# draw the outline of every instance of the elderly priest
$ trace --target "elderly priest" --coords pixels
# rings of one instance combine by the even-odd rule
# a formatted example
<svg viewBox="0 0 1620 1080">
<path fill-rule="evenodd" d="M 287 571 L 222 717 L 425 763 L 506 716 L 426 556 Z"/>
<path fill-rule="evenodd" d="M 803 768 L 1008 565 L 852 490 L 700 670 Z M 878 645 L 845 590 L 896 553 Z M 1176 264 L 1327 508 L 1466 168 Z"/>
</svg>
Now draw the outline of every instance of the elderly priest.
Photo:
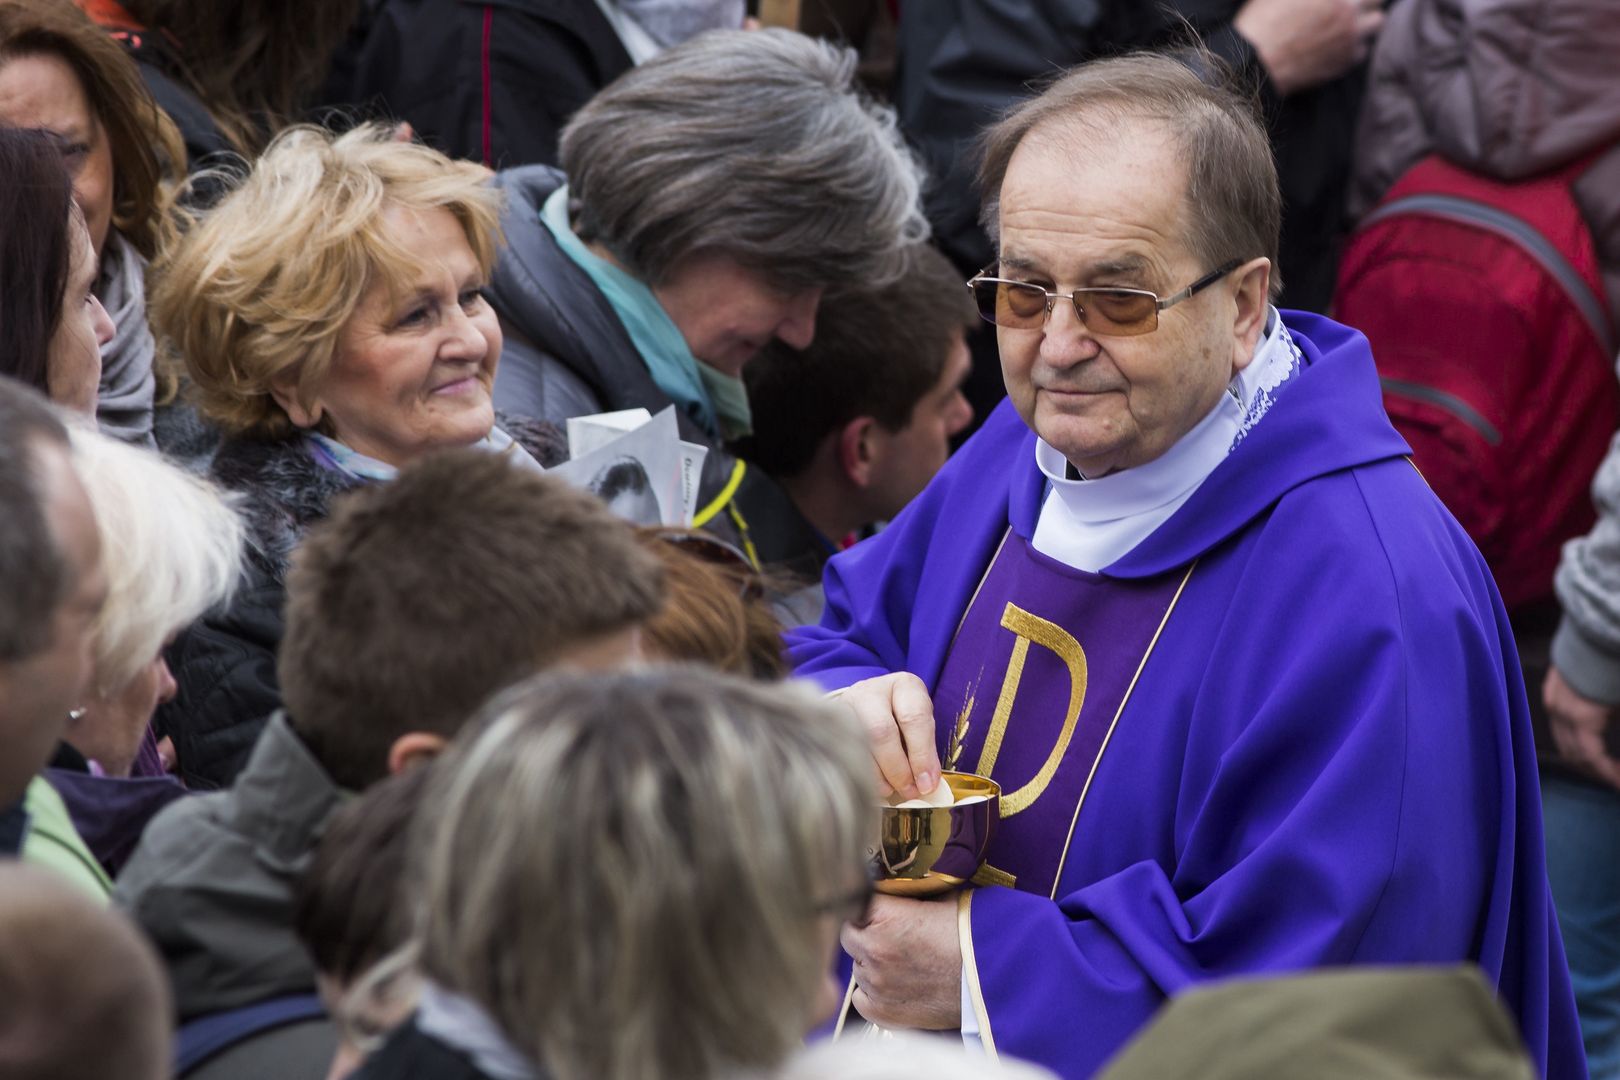
<svg viewBox="0 0 1620 1080">
<path fill-rule="evenodd" d="M 940 902 L 880 897 L 865 922 L 844 928 L 855 1010 L 882 1026 L 962 1030 L 990 1051 L 1036 1060 L 1068 1078 L 1088 1077 L 1172 994 L 1222 976 L 1338 965 L 1478 963 L 1515 1019 L 1542 1074 L 1562 1079 L 1586 1075 L 1569 980 L 1546 883 L 1536 769 L 1524 691 L 1502 606 L 1480 555 L 1416 472 L 1383 411 L 1373 358 L 1362 336 L 1325 319 L 1275 310 L 1280 197 L 1266 135 L 1248 103 L 1165 57 L 1133 56 L 1079 67 L 988 133 L 982 188 L 999 261 L 969 282 L 983 316 L 996 325 L 1009 400 L 890 528 L 830 563 L 825 621 L 791 639 L 796 667 L 840 694 L 866 724 L 886 787 L 912 796 L 934 788 L 952 732 L 962 731 L 961 767 L 1000 782 L 1002 822 L 973 888 Z"/>
</svg>

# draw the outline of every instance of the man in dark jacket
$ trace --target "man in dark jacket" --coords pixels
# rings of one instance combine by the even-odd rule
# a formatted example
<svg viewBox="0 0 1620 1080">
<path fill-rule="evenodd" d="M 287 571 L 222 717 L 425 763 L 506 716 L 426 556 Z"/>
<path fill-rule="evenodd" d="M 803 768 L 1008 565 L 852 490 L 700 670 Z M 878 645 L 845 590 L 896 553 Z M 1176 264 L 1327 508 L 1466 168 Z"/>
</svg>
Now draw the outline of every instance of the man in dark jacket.
<svg viewBox="0 0 1620 1080">
<path fill-rule="evenodd" d="M 499 0 L 493 3 L 468 0 L 384 0 L 375 4 L 365 28 L 326 92 L 330 99 L 378 107 L 391 117 L 406 120 L 424 141 L 452 157 L 481 161 L 492 167 L 557 163 L 558 137 L 567 119 L 599 90 L 632 66 L 632 58 L 596 0 Z"/>
<path fill-rule="evenodd" d="M 820 621 L 822 567 L 843 541 L 875 524 L 892 520 L 927 484 L 948 458 L 950 441 L 974 416 L 960 389 L 970 362 L 964 331 L 981 321 L 952 264 L 929 244 L 914 245 L 906 274 L 887 287 L 829 295 L 815 342 L 805 351 L 774 342 L 745 373 L 758 431 L 735 448 L 782 487 L 785 509 L 770 519 L 782 528 L 756 528 L 754 539 L 763 558 L 802 586 L 777 613 L 794 626 Z"/>
</svg>

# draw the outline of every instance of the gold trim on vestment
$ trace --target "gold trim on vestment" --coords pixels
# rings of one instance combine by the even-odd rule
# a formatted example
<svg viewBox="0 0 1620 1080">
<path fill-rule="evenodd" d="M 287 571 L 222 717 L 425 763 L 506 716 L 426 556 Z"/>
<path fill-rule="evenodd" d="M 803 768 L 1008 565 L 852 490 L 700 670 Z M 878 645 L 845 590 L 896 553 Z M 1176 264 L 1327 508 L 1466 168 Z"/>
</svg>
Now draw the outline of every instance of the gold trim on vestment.
<svg viewBox="0 0 1620 1080">
<path fill-rule="evenodd" d="M 1015 889 L 1017 880 L 1015 875 L 999 869 L 985 862 L 973 876 L 971 881 L 974 885 L 987 886 L 1001 886 Z"/>
<path fill-rule="evenodd" d="M 959 893 L 958 906 L 958 924 L 964 974 L 971 1004 L 974 1009 L 979 1029 L 979 1037 L 988 1057 L 993 1061 L 999 1061 L 999 1056 L 996 1048 L 987 1007 L 982 991 L 978 974 L 971 925 L 971 907 L 974 891 L 969 889 Z"/>
<path fill-rule="evenodd" d="M 1157 643 L 1197 565 L 1196 559 L 1189 568 L 1177 589 L 1136 670 L 1097 753 L 1080 796 L 1061 855 L 1050 898 L 1055 900 L 1080 813 L 1097 770 L 1119 721 L 1133 694 L 1134 690 L 1149 659 L 1155 650 Z"/>
<path fill-rule="evenodd" d="M 993 569 L 1012 531 L 1009 525 L 997 547 L 980 580 L 963 611 L 949 643 L 943 655 L 948 659 L 968 615 L 971 611 L 990 573 Z"/>
</svg>

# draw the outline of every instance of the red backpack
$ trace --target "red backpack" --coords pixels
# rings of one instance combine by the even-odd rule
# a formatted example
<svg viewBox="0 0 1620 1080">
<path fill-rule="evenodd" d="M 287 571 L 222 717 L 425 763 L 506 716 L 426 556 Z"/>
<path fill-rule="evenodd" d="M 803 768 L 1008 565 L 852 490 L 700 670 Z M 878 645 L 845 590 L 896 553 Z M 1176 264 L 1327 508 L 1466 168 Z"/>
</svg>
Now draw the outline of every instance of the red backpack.
<svg viewBox="0 0 1620 1080">
<path fill-rule="evenodd" d="M 1569 190 L 1591 159 L 1552 174 L 1516 182 L 1495 182 L 1431 156 L 1406 173 L 1355 231 L 1341 261 L 1334 317 L 1367 335 L 1381 375 L 1387 412 L 1412 449 L 1416 467 L 1480 547 L 1509 609 L 1549 597 L 1563 541 L 1586 533 L 1596 519 L 1588 488 L 1620 423 L 1620 388 L 1615 375 L 1615 338 L 1604 297 L 1593 238 Z"/>
</svg>

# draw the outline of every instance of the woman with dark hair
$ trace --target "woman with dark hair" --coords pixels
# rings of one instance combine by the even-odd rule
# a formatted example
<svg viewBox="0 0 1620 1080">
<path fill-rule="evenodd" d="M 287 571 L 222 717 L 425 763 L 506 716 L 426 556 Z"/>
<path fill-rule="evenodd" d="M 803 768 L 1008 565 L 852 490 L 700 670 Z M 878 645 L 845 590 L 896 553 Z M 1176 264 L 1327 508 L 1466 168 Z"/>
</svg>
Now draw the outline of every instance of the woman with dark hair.
<svg viewBox="0 0 1620 1080">
<path fill-rule="evenodd" d="M 46 132 L 58 146 L 95 253 L 91 272 L 96 296 L 111 317 L 116 331 L 104 348 L 95 413 L 103 432 L 130 442 L 152 446 L 153 408 L 170 387 L 159 387 L 153 371 L 155 345 L 147 322 L 144 279 L 146 262 L 155 256 L 169 227 L 165 178 L 179 178 L 185 157 L 174 125 L 147 92 L 135 67 L 118 45 L 73 7 L 58 0 L 0 0 L 0 123 Z"/>
<path fill-rule="evenodd" d="M 56 141 L 39 132 L 0 127 L 0 344 L 0 373 L 31 385 L 63 407 L 93 416 L 101 370 L 100 345 L 111 338 L 114 327 L 93 292 L 94 260 L 85 220 L 73 199 L 73 190 Z"/>
</svg>

